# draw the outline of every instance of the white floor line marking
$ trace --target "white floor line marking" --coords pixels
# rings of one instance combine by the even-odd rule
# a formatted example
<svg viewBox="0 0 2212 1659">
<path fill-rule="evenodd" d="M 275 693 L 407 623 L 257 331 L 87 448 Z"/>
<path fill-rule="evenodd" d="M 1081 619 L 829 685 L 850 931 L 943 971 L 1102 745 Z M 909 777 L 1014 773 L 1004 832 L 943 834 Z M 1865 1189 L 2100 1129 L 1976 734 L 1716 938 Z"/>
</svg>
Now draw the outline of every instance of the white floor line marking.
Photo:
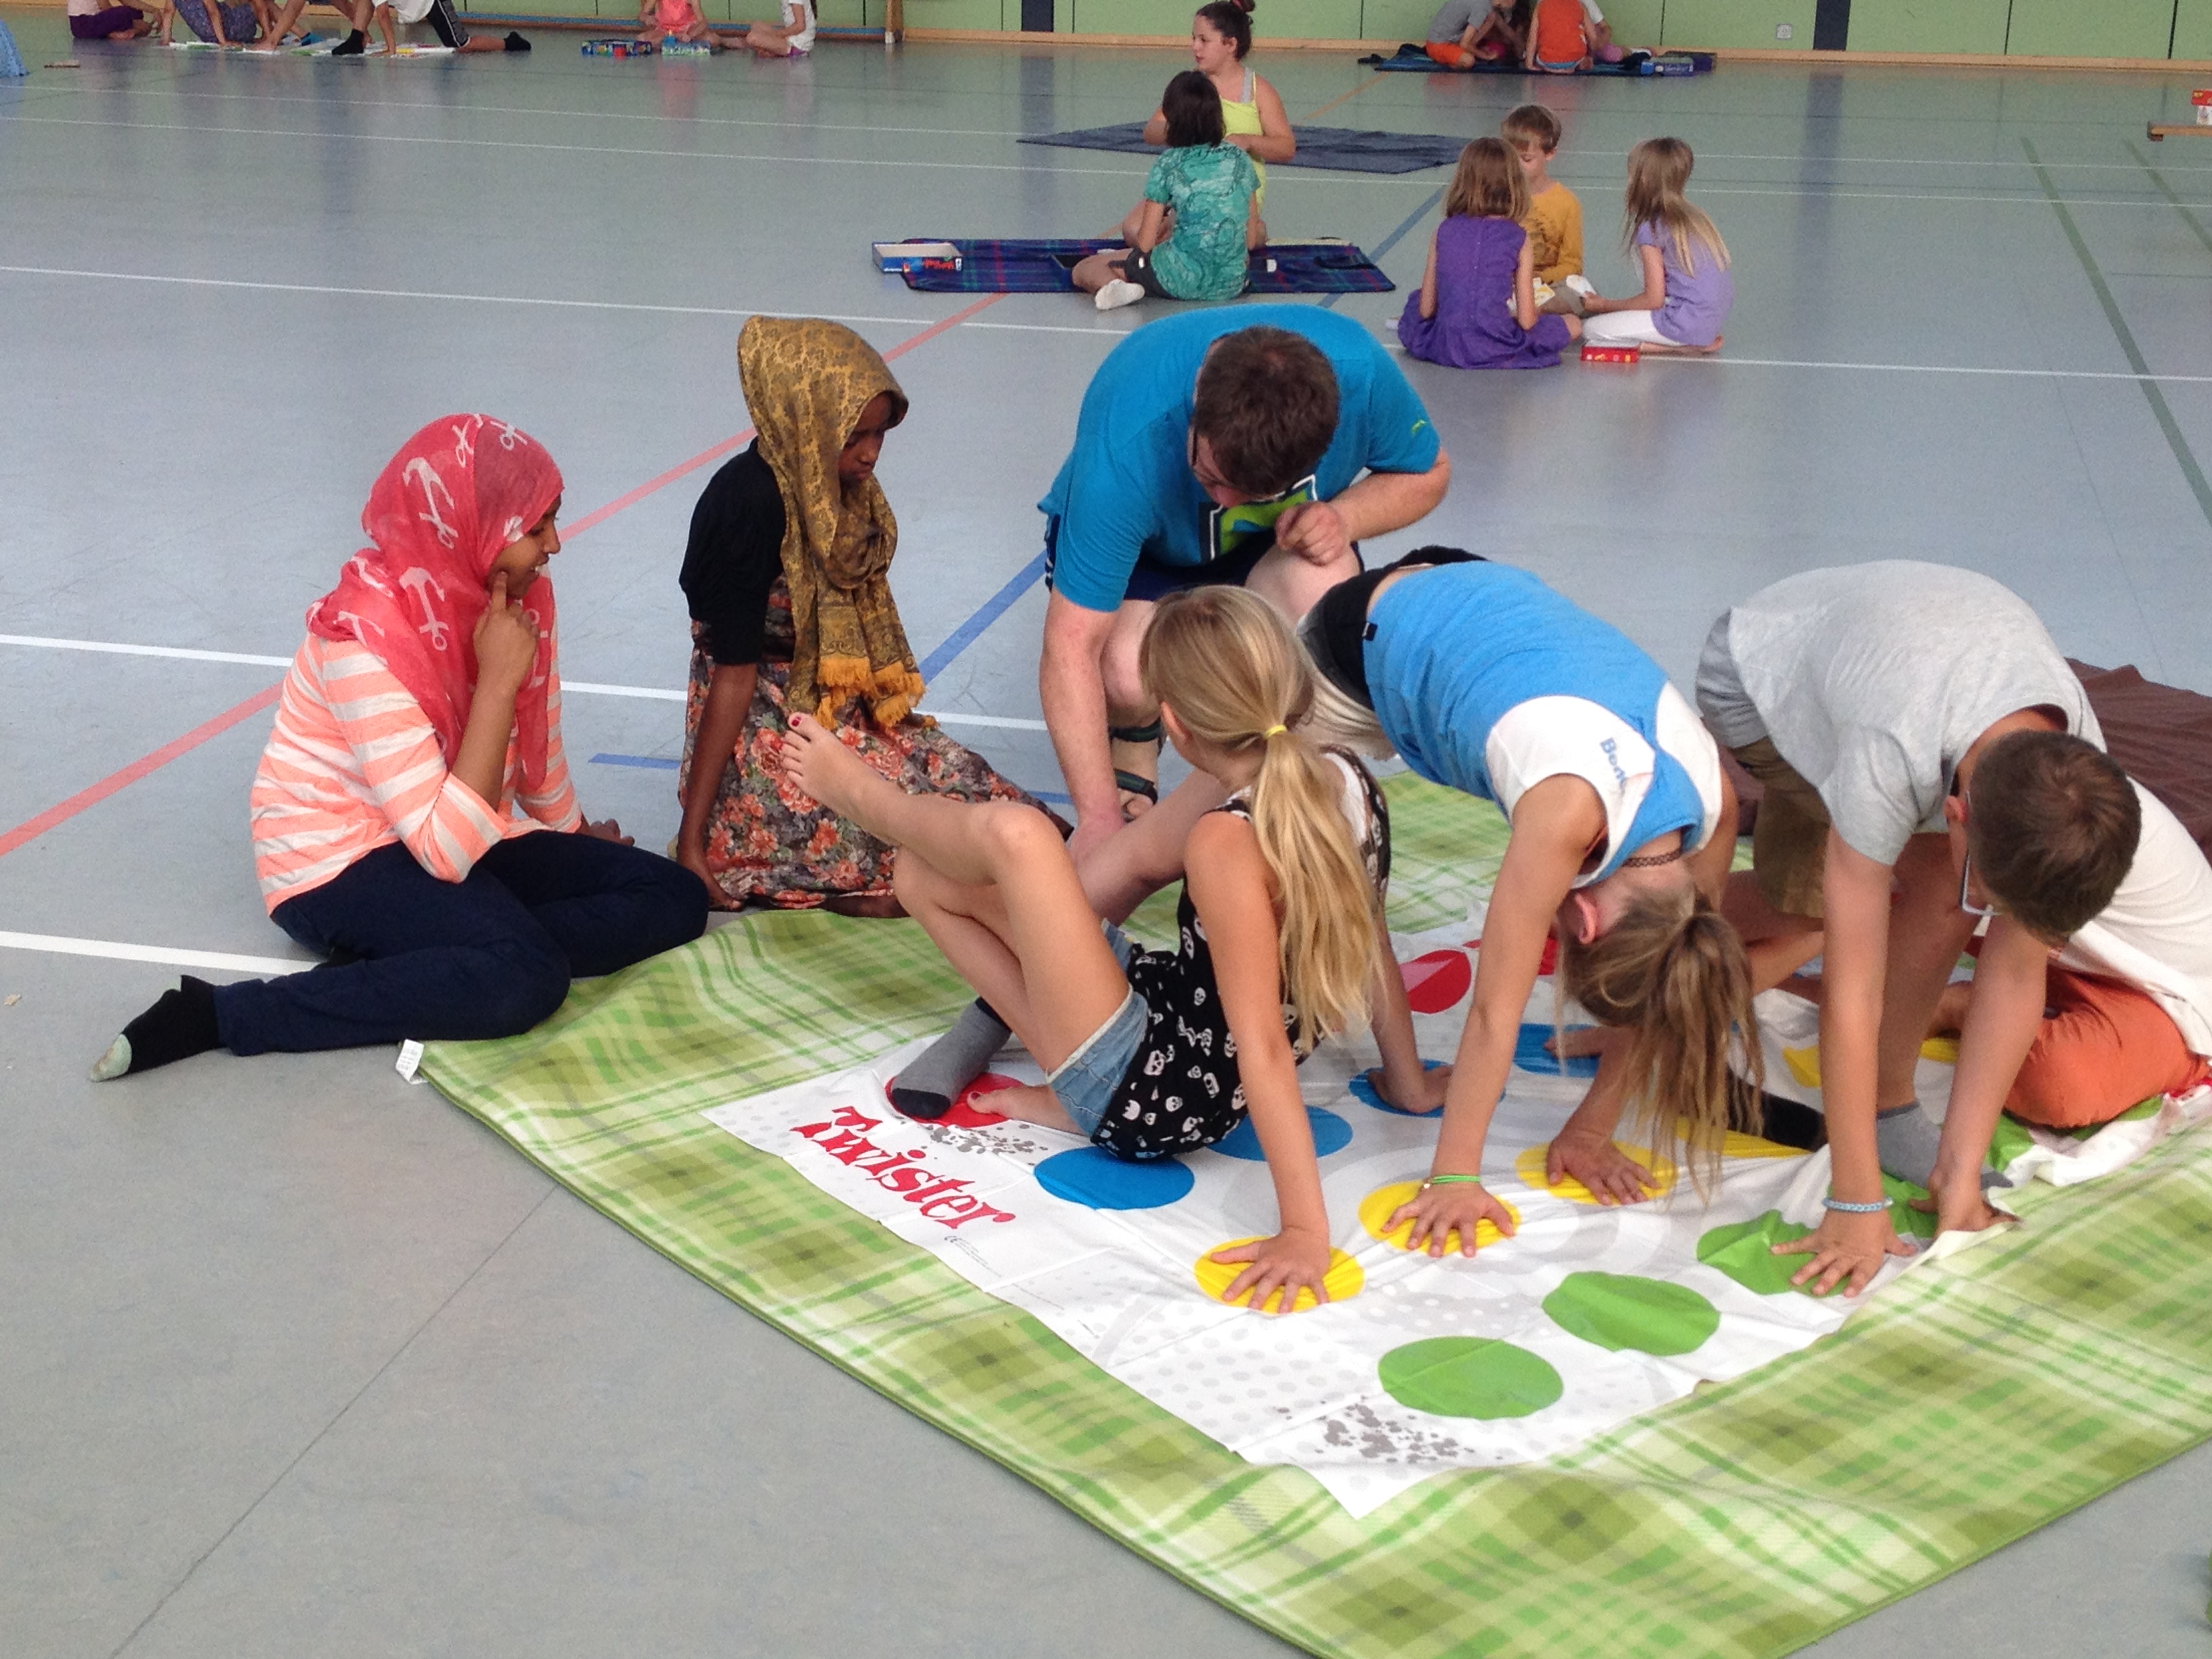
<svg viewBox="0 0 2212 1659">
<path fill-rule="evenodd" d="M 562 690 L 564 694 L 571 692 L 591 695 L 680 702 L 686 701 L 687 693 L 683 690 L 566 680 L 562 680 Z"/>
<path fill-rule="evenodd" d="M 205 969 L 258 975 L 283 975 L 307 970 L 318 965 L 310 960 L 272 958 L 96 939 L 0 931 L 0 948 L 12 949 L 192 969 Z"/>
<path fill-rule="evenodd" d="M 100 127 L 111 129 L 263 137 L 288 140 L 338 140 L 456 148 L 487 148 L 553 153 L 629 155 L 651 159 L 696 160 L 715 162 L 738 160 L 787 165 L 812 165 L 1107 176 L 1140 179 L 1146 175 L 1142 168 L 1064 167 L 1030 164 L 896 160 L 878 156 L 844 157 L 726 152 L 702 149 L 683 149 L 574 144 L 415 134 L 343 132 L 310 129 L 272 129 L 204 125 L 199 124 L 104 120 L 82 118 L 10 113 L 3 118 L 13 122 Z M 1329 182 L 1372 184 L 1372 175 L 1350 174 L 1334 178 Z"/>
<path fill-rule="evenodd" d="M 0 264 L 0 273 L 338 296 L 435 301 L 671 314 L 741 318 L 757 315 L 804 317 L 825 315 L 819 313 L 798 313 L 553 298 L 379 289 L 5 264 Z M 829 317 L 833 321 L 927 327 L 935 319 L 843 314 Z"/>
<path fill-rule="evenodd" d="M 294 659 L 191 648 L 81 640 L 60 637 L 0 634 L 0 645 L 288 668 Z M 684 702 L 688 693 L 681 690 L 563 679 L 563 692 L 675 702 Z M 1046 731 L 1044 721 L 1035 719 L 930 709 L 923 710 L 945 723 L 1018 730 Z"/>
<path fill-rule="evenodd" d="M 665 123 L 671 118 L 658 112 L 471 105 L 461 111 L 448 104 L 386 100 L 330 100 L 289 95 L 270 95 L 131 88 L 119 89 L 127 96 L 167 96 L 228 102 L 312 104 L 325 107 L 387 108 L 569 118 L 589 118 Z M 693 115 L 684 118 L 680 125 L 692 126 L 718 125 L 817 131 L 883 133 L 918 136 L 970 137 L 1017 140 L 1047 136 L 1012 131 L 900 127 Z M 1972 168 L 2027 168 L 2030 164 L 2022 160 L 1878 156 L 1820 157 L 1710 152 L 1703 159 L 1812 164 L 1826 167 L 1887 165 Z M 2136 172 L 2135 163 L 2045 162 L 2053 170 Z M 1565 149 L 1559 154 L 1618 161 L 1623 153 L 1591 149 Z M 2161 170 L 2212 173 L 2212 167 L 2182 163 Z"/>
<path fill-rule="evenodd" d="M 1754 367 L 1892 373 L 2178 384 L 2212 384 L 2212 375 L 2167 374 L 2141 375 L 2130 372 L 1905 364 L 1832 361 L 1754 359 L 1726 356 L 1708 357 L 1656 352 L 1644 362 L 1693 363 L 1711 367 Z M 1389 350 L 1405 355 L 1405 348 L 1391 335 L 1378 335 L 1379 341 Z"/>
<path fill-rule="evenodd" d="M 1006 717 L 925 708 L 921 711 L 944 723 L 968 725 L 984 727 L 1042 732 L 1048 729 L 1043 720 L 1016 717 Z"/>
<path fill-rule="evenodd" d="M 962 324 L 963 328 L 1018 331 L 1049 331 L 1086 335 L 1116 342 L 1126 337 L 1130 331 L 1094 325 L 1066 325 L 981 321 Z"/>
<path fill-rule="evenodd" d="M 0 645 L 184 659 L 285 668 L 294 660 L 289 658 L 206 650 L 8 634 L 0 634 Z"/>
<path fill-rule="evenodd" d="M 1659 354 L 1651 362 L 1678 362 L 1726 366 L 1845 370 L 1887 373 L 1957 374 L 1960 375 L 2185 384 L 2212 384 L 2212 374 L 2138 374 L 2124 371 L 2093 371 L 2006 368 L 1979 368 L 1863 362 L 1754 359 L 1723 356 L 1705 358 Z"/>
<path fill-rule="evenodd" d="M 256 104 L 295 103 L 337 107 L 432 111 L 458 114 L 477 113 L 544 117 L 561 119 L 592 118 L 670 123 L 671 118 L 658 112 L 471 105 L 460 107 L 443 103 L 362 99 L 332 100 L 289 95 L 270 95 L 131 88 L 119 89 L 127 96 L 164 96 Z M 1012 131 L 904 127 L 822 123 L 803 120 L 754 118 L 687 115 L 675 124 L 683 126 L 726 126 L 824 131 L 1019 139 L 1036 136 Z"/>
<path fill-rule="evenodd" d="M 1937 158 L 1857 156 L 1818 156 L 1699 152 L 1703 161 L 1735 160 L 1826 166 L 1864 165 L 1905 165 L 1933 167 L 2030 168 L 2027 160 L 1950 160 Z M 2131 172 L 2138 170 L 2133 163 L 2045 162 L 2052 169 Z M 1579 155 L 1618 161 L 1622 152 L 1562 149 L 1560 155 Z M 2212 167 L 2182 163 L 2173 170 L 2212 171 Z M 2137 123 L 2124 124 L 2130 137 Z"/>
</svg>

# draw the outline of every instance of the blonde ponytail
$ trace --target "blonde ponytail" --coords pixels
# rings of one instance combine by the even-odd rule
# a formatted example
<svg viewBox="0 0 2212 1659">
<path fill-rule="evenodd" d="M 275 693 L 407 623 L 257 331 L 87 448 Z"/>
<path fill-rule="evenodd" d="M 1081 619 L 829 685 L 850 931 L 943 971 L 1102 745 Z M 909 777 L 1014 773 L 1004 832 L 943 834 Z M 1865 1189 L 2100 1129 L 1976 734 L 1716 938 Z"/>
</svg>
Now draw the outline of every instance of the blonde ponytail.
<svg viewBox="0 0 2212 1659">
<path fill-rule="evenodd" d="M 1731 1055 L 1742 1060 L 1751 1085 L 1743 1127 L 1755 1133 L 1759 1127 L 1757 1085 L 1764 1079 L 1748 963 L 1740 936 L 1692 885 L 1674 891 L 1637 896 L 1615 926 L 1587 946 L 1563 938 L 1559 981 L 1567 994 L 1602 1024 L 1633 1030 L 1626 1087 L 1638 1121 L 1651 1133 L 1655 1147 L 1671 1141 L 1684 1149 L 1698 1191 L 1705 1192 L 1717 1175 L 1733 1104 L 1744 1092 L 1731 1072 Z"/>
<path fill-rule="evenodd" d="M 1193 738 L 1232 755 L 1258 751 L 1259 769 L 1250 789 L 1250 820 L 1279 899 L 1279 967 L 1299 1054 L 1364 1017 L 1376 954 L 1376 891 L 1342 809 L 1341 775 L 1299 726 L 1310 711 L 1316 679 L 1281 617 L 1266 602 L 1237 588 L 1214 586 L 1178 592 L 1160 602 L 1140 647 L 1139 672 L 1147 694 L 1170 704 Z"/>
</svg>

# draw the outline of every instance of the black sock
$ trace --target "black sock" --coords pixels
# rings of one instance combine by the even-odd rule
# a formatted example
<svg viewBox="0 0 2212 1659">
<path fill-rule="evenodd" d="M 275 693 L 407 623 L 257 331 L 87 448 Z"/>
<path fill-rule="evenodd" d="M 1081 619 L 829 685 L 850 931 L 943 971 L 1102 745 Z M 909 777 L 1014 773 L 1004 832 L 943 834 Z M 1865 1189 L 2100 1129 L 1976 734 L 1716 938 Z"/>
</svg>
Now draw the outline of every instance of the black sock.
<svg viewBox="0 0 2212 1659">
<path fill-rule="evenodd" d="M 332 50 L 331 57 L 346 57 L 363 55 L 366 48 L 366 36 L 362 31 L 356 29 L 349 32 L 345 39 Z"/>
<path fill-rule="evenodd" d="M 511 31 L 504 37 L 504 51 L 510 52 L 527 52 L 532 49 L 530 41 L 518 32 Z"/>
<path fill-rule="evenodd" d="M 154 1005 L 128 1024 L 92 1072 L 96 1081 L 148 1071 L 222 1046 L 211 984 L 186 975 L 177 989 L 165 993 Z"/>
</svg>

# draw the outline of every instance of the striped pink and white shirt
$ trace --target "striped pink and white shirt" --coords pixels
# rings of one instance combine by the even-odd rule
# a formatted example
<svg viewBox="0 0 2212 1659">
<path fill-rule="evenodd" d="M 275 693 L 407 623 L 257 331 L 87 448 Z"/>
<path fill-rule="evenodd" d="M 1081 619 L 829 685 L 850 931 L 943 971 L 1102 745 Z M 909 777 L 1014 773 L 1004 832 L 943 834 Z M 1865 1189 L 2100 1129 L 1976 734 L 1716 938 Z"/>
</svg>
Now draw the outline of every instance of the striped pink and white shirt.
<svg viewBox="0 0 2212 1659">
<path fill-rule="evenodd" d="M 331 881 L 365 854 L 394 841 L 404 842 L 422 868 L 440 880 L 459 883 L 482 855 L 500 840 L 542 829 L 572 831 L 582 823 L 561 745 L 558 674 L 548 688 L 548 750 L 542 791 L 520 790 L 519 755 L 511 739 L 496 807 L 450 772 L 430 722 L 413 697 L 379 658 L 357 642 L 308 636 L 293 662 L 249 799 L 257 874 L 268 909 Z"/>
</svg>

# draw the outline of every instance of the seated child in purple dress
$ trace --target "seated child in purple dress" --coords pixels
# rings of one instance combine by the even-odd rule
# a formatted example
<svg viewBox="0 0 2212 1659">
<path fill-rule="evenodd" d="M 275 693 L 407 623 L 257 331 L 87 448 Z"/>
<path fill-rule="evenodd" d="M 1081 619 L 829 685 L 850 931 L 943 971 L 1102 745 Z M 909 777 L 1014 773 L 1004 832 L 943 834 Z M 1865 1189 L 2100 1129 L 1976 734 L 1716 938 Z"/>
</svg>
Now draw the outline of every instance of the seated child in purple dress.
<svg viewBox="0 0 2212 1659">
<path fill-rule="evenodd" d="M 1711 219 L 1683 194 L 1695 161 L 1690 145 L 1677 138 L 1662 137 L 1636 144 L 1627 156 L 1626 222 L 1629 242 L 1644 279 L 1641 291 L 1628 298 L 1607 300 L 1593 295 L 1584 297 L 1585 337 L 1592 343 L 1636 344 L 1647 350 L 1705 354 L 1718 350 L 1734 295 L 1730 255 Z"/>
<path fill-rule="evenodd" d="M 1427 361 L 1462 368 L 1537 368 L 1557 366 L 1560 354 L 1580 332 L 1579 319 L 1538 313 L 1534 288 L 1533 250 L 1521 222 L 1529 216 L 1529 197 L 1521 162 L 1500 139 L 1484 137 L 1470 143 L 1463 151 L 1444 204 L 1446 217 L 1435 233 L 1424 278 L 1398 322 L 1399 337 L 1408 354 Z"/>
</svg>

